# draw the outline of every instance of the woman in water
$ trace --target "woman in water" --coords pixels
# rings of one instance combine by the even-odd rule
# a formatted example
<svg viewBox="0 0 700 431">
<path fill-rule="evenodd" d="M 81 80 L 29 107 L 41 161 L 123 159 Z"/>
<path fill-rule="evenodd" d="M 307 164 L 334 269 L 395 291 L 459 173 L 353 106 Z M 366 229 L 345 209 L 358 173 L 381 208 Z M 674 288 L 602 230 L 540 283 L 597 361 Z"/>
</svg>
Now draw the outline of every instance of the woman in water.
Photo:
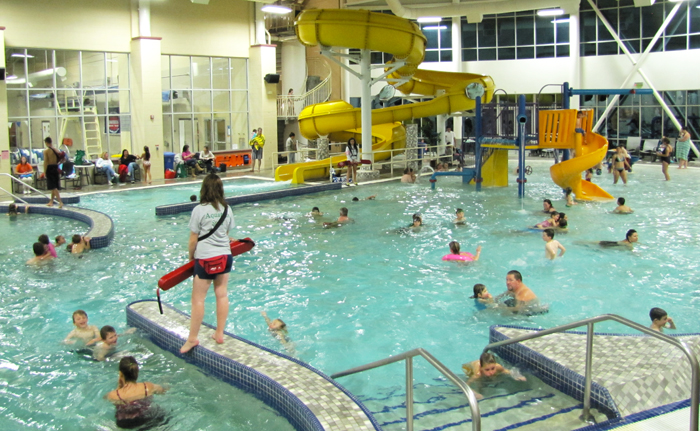
<svg viewBox="0 0 700 431">
<path fill-rule="evenodd" d="M 673 148 L 668 138 L 665 137 L 661 139 L 661 144 L 657 153 L 657 155 L 662 163 L 662 173 L 664 174 L 666 181 L 670 181 L 670 176 L 668 172 L 668 168 L 671 161 L 671 156 Z"/>
<path fill-rule="evenodd" d="M 347 179 L 346 183 L 349 184 L 351 180 L 357 186 L 357 166 L 360 162 L 359 152 L 359 148 L 354 137 L 349 139 L 346 150 L 347 162 Z"/>
<path fill-rule="evenodd" d="M 190 261 L 195 261 L 192 297 L 192 306 L 189 337 L 179 351 L 184 354 L 199 344 L 198 335 L 204 315 L 204 302 L 209 288 L 213 280 L 216 299 L 216 313 L 217 319 L 216 330 L 212 337 L 218 344 L 222 344 L 224 340 L 224 331 L 229 310 L 229 300 L 227 294 L 227 284 L 233 259 L 231 254 L 229 232 L 235 226 L 234 219 L 225 200 L 222 181 L 216 174 L 210 174 L 203 180 L 200 192 L 200 203 L 192 212 L 189 224 L 190 232 L 188 247 Z"/>
<path fill-rule="evenodd" d="M 458 258 L 463 255 L 465 261 L 478 261 L 480 256 L 481 250 L 481 245 L 477 246 L 475 256 L 468 252 L 460 252 L 460 245 L 458 241 L 453 241 L 449 243 L 450 254 L 444 256 L 442 260 L 463 260 Z"/>
<path fill-rule="evenodd" d="M 626 170 L 627 164 L 627 153 L 625 148 L 621 146 L 617 146 L 615 155 L 613 158 L 613 166 L 614 184 L 617 184 L 618 180 L 622 178 L 624 184 L 627 184 L 627 174 Z"/>
<path fill-rule="evenodd" d="M 627 231 L 625 240 L 619 241 L 600 241 L 599 245 L 603 247 L 612 247 L 623 246 L 628 247 L 632 250 L 634 243 L 638 242 L 638 234 L 635 229 L 631 229 Z"/>
<path fill-rule="evenodd" d="M 685 127 L 679 132 L 679 136 L 676 142 L 676 157 L 679 164 L 678 169 L 687 168 L 688 166 L 688 157 L 691 143 L 690 134 Z"/>
<path fill-rule="evenodd" d="M 152 394 L 161 394 L 166 391 L 159 385 L 149 382 L 137 383 L 139 368 L 138 364 L 134 357 L 128 356 L 120 359 L 119 370 L 118 388 L 108 393 L 105 398 L 114 404 L 116 408 L 116 426 L 122 428 L 137 428 L 149 422 L 162 420 L 163 412 L 158 408 L 151 405 Z"/>
</svg>

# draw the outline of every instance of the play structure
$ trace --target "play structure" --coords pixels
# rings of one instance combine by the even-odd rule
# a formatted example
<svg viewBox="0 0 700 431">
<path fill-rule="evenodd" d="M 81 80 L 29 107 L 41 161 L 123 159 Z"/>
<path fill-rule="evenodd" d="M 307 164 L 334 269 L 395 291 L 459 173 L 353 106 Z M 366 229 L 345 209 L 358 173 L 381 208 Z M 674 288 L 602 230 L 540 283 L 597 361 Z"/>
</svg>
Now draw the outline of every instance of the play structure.
<svg viewBox="0 0 700 431">
<path fill-rule="evenodd" d="M 295 25 L 297 37 L 306 46 L 321 46 L 321 52 L 362 81 L 362 108 L 356 108 L 344 101 L 334 101 L 312 105 L 304 108 L 299 117 L 300 132 L 307 140 L 327 136 L 334 141 L 345 141 L 353 135 L 362 146 L 361 158 L 374 162 L 392 157 L 392 150 L 405 148 L 405 132 L 400 122 L 411 119 L 460 112 L 474 109 L 478 95 L 490 101 L 495 85 L 490 77 L 476 74 L 427 71 L 417 70 L 425 55 L 426 39 L 414 22 L 391 15 L 364 11 L 330 9 L 326 10 L 307 10 L 298 16 Z M 290 180 L 294 183 L 300 183 L 309 178 L 328 176 L 330 169 L 346 159 L 343 155 L 311 162 L 290 164 L 277 167 L 275 180 Z M 370 89 L 373 83 L 387 81 L 405 94 L 416 94 L 435 97 L 429 101 L 372 110 Z M 392 54 L 394 59 L 382 66 L 370 65 L 370 51 L 379 51 Z M 334 48 L 360 49 L 360 56 L 335 52 Z M 360 64 L 359 72 L 335 57 L 352 59 Z M 385 72 L 378 77 L 372 77 L 371 69 L 383 66 Z"/>
</svg>

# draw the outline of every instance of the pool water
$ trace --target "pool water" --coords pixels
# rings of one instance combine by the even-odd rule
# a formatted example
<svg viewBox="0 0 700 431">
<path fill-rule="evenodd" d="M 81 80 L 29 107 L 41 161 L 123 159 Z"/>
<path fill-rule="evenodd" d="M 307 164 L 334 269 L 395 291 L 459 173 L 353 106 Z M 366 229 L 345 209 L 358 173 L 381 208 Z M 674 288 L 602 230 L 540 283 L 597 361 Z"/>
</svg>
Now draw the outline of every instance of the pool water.
<svg viewBox="0 0 700 431">
<path fill-rule="evenodd" d="M 600 314 L 615 313 L 647 325 L 651 306 L 666 308 L 681 332 L 700 332 L 696 317 L 698 273 L 698 193 L 691 188 L 700 178 L 700 170 L 671 171 L 673 182 L 664 182 L 659 166 L 636 166 L 628 185 L 612 185 L 612 175 L 604 174 L 593 179 L 614 196 L 624 196 L 634 215 L 611 215 L 614 203 L 584 203 L 565 209 L 562 192 L 549 178 L 547 162 L 529 161 L 535 172 L 528 178 L 526 199 L 517 199 L 517 187 L 476 191 L 456 177 L 439 178 L 435 192 L 425 178 L 415 185 L 397 183 L 371 184 L 313 195 L 266 201 L 233 207 L 237 228 L 231 237 L 252 237 L 258 245 L 250 252 L 236 258 L 229 284 L 231 307 L 227 330 L 245 338 L 292 355 L 329 374 L 422 346 L 459 375 L 462 363 L 476 359 L 488 341 L 488 326 L 495 324 L 549 327 Z M 111 408 L 98 396 L 112 389 L 116 380 L 116 364 L 93 364 L 78 358 L 58 343 L 71 329 L 71 312 L 80 307 L 88 312 L 91 324 L 124 327 L 124 306 L 135 300 L 153 297 L 158 278 L 187 261 L 188 214 L 155 218 L 155 206 L 184 201 L 199 188 L 194 185 L 84 196 L 80 206 L 108 213 L 115 222 L 115 239 L 109 248 L 90 251 L 81 260 L 62 252 L 59 260 L 42 269 L 27 268 L 23 263 L 31 256 L 31 244 L 40 233 L 68 235 L 86 230 L 77 222 L 28 216 L 33 221 L 0 219 L 3 232 L 0 248 L 8 259 L 0 261 L 2 365 L 5 420 L 13 424 L 71 423 L 78 415 L 85 423 L 111 423 Z M 138 352 L 148 359 L 143 378 L 159 383 L 166 379 L 174 391 L 156 400 L 165 406 L 172 401 L 170 429 L 190 429 L 178 421 L 201 413 L 204 421 L 230 417 L 230 407 L 209 403 L 210 391 L 180 398 L 173 394 L 191 390 L 193 380 L 229 387 L 206 377 L 135 335 L 126 340 L 124 350 Z M 477 311 L 470 298 L 474 283 L 484 283 L 494 295 L 504 291 L 507 270 L 521 270 L 525 282 L 551 310 L 548 314 L 529 317 L 500 315 L 489 310 Z M 541 199 L 548 198 L 569 215 L 570 232 L 556 237 L 568 249 L 564 258 L 546 261 L 541 234 L 524 229 L 545 219 Z M 338 381 L 360 397 L 371 397 L 403 383 L 403 366 L 398 364 L 376 372 L 345 377 Z M 450 240 L 460 241 L 464 252 L 483 246 L 480 261 L 468 264 L 441 261 Z M 284 349 L 268 332 L 260 312 L 285 320 L 294 346 Z M 640 241 L 633 251 L 600 249 L 595 240 L 621 240 L 630 227 L 639 231 Z M 162 299 L 189 313 L 190 282 L 163 293 Z M 356 222 L 337 229 L 323 229 L 320 222 L 333 220 L 344 205 Z M 414 361 L 416 384 L 428 383 L 439 376 L 421 359 Z M 419 232 L 402 232 L 416 212 L 423 214 L 424 226 Z M 465 210 L 469 225 L 456 227 L 451 222 L 457 206 Z M 207 299 L 206 322 L 214 322 L 214 296 Z M 305 216 L 314 205 L 326 213 L 320 221 Z M 597 331 L 625 332 L 624 328 L 613 324 L 596 326 Z M 180 374 L 198 375 L 188 383 L 181 383 Z M 354 195 L 362 198 L 377 194 L 376 200 L 350 201 Z M 57 399 L 56 387 L 71 388 Z M 187 399 L 187 414 L 178 414 Z"/>
</svg>

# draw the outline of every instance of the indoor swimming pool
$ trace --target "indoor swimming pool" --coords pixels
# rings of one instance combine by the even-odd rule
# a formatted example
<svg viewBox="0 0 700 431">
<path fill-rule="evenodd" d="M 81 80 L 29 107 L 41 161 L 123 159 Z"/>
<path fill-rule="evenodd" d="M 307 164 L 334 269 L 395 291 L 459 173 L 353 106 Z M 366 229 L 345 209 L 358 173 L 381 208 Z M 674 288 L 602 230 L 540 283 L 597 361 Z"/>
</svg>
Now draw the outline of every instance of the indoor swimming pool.
<svg viewBox="0 0 700 431">
<path fill-rule="evenodd" d="M 461 364 L 476 359 L 488 341 L 488 327 L 495 324 L 548 327 L 610 312 L 648 325 L 650 307 L 663 307 L 675 320 L 679 333 L 700 332 L 696 317 L 698 273 L 698 192 L 691 189 L 700 178 L 700 170 L 671 171 L 673 182 L 664 182 L 659 165 L 636 166 L 628 185 L 612 185 L 612 175 L 595 176 L 594 181 L 616 197 L 624 196 L 635 212 L 629 215 L 610 214 L 615 203 L 582 203 L 565 209 L 562 191 L 550 181 L 547 162 L 533 161 L 534 174 L 528 178 L 526 199 L 518 200 L 516 186 L 477 192 L 454 177 L 439 178 L 434 192 L 425 177 L 412 186 L 395 181 L 233 207 L 237 228 L 231 237 L 251 237 L 258 245 L 249 253 L 236 257 L 228 288 L 231 305 L 227 331 L 305 361 L 328 375 L 421 346 L 461 376 Z M 0 219 L 1 230 L 12 234 L 1 237 L 0 286 L 2 297 L 0 371 L 4 381 L 2 426 L 60 427 L 75 423 L 107 429 L 114 428 L 113 407 L 100 398 L 116 384 L 116 362 L 94 363 L 59 343 L 72 328 L 71 312 L 86 309 L 92 325 L 125 328 L 124 306 L 135 300 L 154 298 L 158 278 L 186 262 L 189 215 L 155 217 L 154 206 L 187 201 L 200 184 L 84 195 L 79 206 L 107 213 L 115 222 L 114 240 L 108 248 L 91 251 L 79 259 L 59 249 L 59 260 L 37 269 L 24 265 L 39 234 L 68 235 L 85 232 L 84 224 L 71 220 L 34 215 Z M 286 421 L 253 397 L 243 398 L 238 390 L 207 376 L 135 334 L 118 341 L 123 354 L 133 354 L 144 368 L 140 379 L 168 385 L 172 390 L 155 400 L 171 414 L 167 429 L 190 429 L 224 421 L 233 429 L 285 429 Z M 519 269 L 525 282 L 551 310 L 547 314 L 529 317 L 506 315 L 490 310 L 477 311 L 471 296 L 474 283 L 484 283 L 494 295 L 505 291 L 506 271 Z M 398 364 L 338 380 L 364 401 L 373 413 L 397 405 L 403 391 L 404 367 Z M 525 228 L 546 219 L 541 211 L 543 198 L 551 198 L 556 208 L 568 214 L 570 231 L 556 237 L 568 249 L 562 260 L 546 261 L 541 234 Z M 415 381 L 424 400 L 452 391 L 423 360 L 414 361 Z M 482 246 L 481 260 L 468 264 L 441 261 L 451 240 L 459 241 L 464 252 Z M 261 311 L 287 322 L 292 343 L 284 347 L 268 333 Z M 162 300 L 190 313 L 190 282 L 162 293 Z M 633 250 L 598 248 L 598 240 L 623 240 L 627 229 L 637 229 L 640 241 Z M 340 207 L 346 207 L 356 223 L 325 230 L 322 223 L 337 218 Z M 263 183 L 249 180 L 247 194 L 290 186 L 285 183 Z M 451 222 L 456 208 L 464 208 L 469 225 L 457 227 Z M 406 230 L 414 213 L 422 214 L 424 225 L 419 231 Z M 208 295 L 206 322 L 214 322 L 214 296 Z M 512 418 L 496 423 L 483 419 L 484 429 L 501 429 Z M 225 181 L 227 197 L 240 194 L 235 182 Z M 626 332 L 622 326 L 598 325 L 596 331 Z M 321 220 L 306 216 L 315 205 L 325 213 Z M 530 399 L 546 396 L 533 382 Z M 560 410 L 573 408 L 562 400 Z M 373 195 L 377 199 L 352 202 Z M 459 398 L 449 405 L 466 404 Z M 525 401 L 512 398 L 513 406 Z"/>
</svg>

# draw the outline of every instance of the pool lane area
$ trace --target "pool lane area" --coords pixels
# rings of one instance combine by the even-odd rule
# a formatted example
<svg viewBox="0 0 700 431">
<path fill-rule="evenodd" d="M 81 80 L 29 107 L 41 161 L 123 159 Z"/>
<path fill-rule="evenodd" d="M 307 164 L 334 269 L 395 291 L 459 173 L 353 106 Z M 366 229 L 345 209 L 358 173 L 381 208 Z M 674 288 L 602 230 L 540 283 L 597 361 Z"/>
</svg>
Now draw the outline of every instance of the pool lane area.
<svg viewBox="0 0 700 431">
<path fill-rule="evenodd" d="M 151 300 L 133 302 L 126 307 L 127 324 L 142 331 L 159 347 L 180 356 L 214 376 L 252 393 L 285 416 L 296 430 L 306 431 L 337 430 L 381 430 L 363 404 L 328 377 L 312 367 L 290 357 L 270 350 L 229 333 L 225 333 L 225 343 L 217 344 L 211 337 L 215 329 L 204 323 L 199 335 L 200 344 L 184 355 L 179 353 L 179 349 L 187 338 L 189 331 L 189 316 L 163 303 L 163 315 L 159 311 L 158 302 Z"/>
</svg>

